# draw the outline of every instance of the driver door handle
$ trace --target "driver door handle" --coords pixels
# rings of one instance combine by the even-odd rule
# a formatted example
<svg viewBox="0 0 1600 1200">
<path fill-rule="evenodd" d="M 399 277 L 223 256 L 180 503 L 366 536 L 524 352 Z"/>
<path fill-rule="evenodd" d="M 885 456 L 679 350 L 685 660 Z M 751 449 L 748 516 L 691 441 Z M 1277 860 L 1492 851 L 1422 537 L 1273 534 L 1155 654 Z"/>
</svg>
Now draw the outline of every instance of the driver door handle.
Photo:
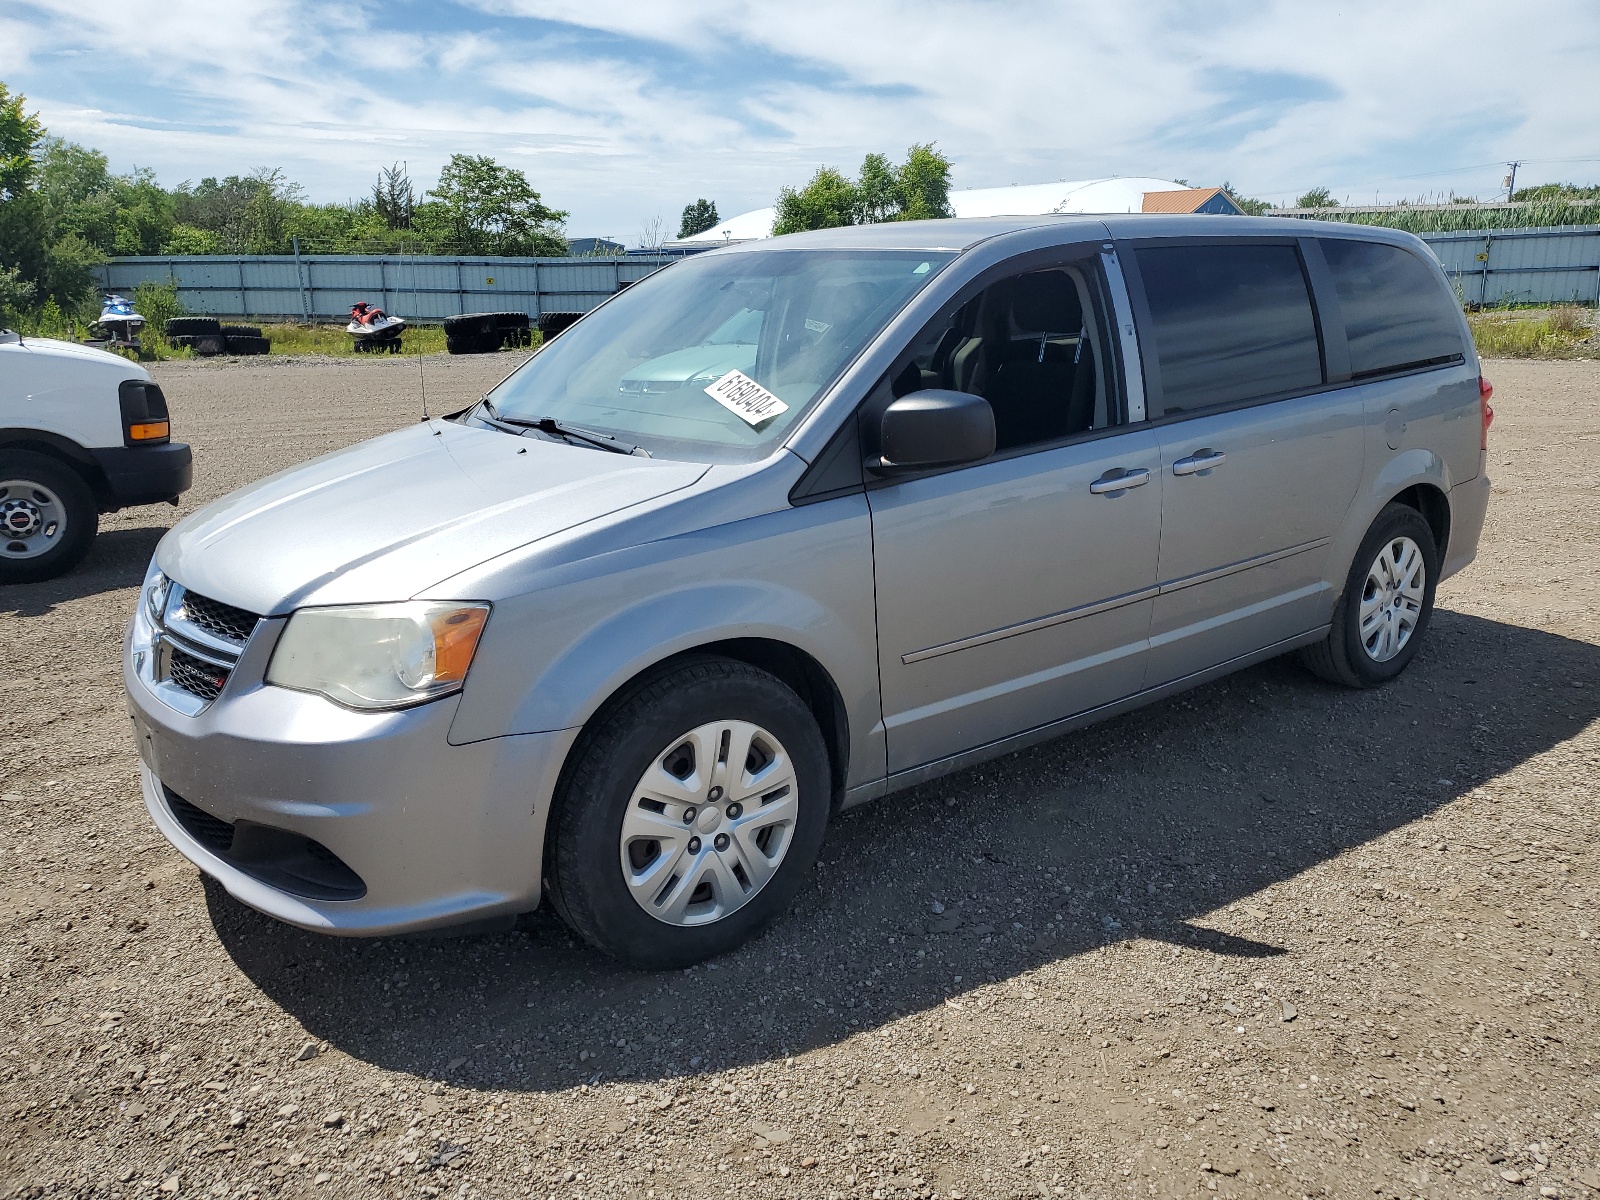
<svg viewBox="0 0 1600 1200">
<path fill-rule="evenodd" d="M 1184 458 L 1174 461 L 1172 469 L 1175 476 L 1184 476 L 1200 473 L 1221 465 L 1227 457 L 1221 452 L 1204 449 Z"/>
<path fill-rule="evenodd" d="M 1100 478 L 1093 481 L 1089 487 L 1090 492 L 1097 495 L 1114 494 L 1130 489 L 1142 486 L 1149 482 L 1150 474 L 1149 469 L 1139 468 L 1132 470 L 1124 471 L 1120 469 L 1112 469 L 1120 473 L 1108 472 Z"/>
</svg>

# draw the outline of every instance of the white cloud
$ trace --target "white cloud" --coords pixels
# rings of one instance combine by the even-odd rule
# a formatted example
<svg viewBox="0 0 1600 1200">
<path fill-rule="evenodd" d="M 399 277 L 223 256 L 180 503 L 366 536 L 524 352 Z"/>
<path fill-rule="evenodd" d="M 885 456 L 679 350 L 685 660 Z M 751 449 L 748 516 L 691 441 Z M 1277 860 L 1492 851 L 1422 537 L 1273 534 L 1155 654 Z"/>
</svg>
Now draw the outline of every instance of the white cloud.
<svg viewBox="0 0 1600 1200">
<path fill-rule="evenodd" d="M 224 8 L 191 0 L 127 0 L 85 21 L 80 3 L 26 0 L 0 23 L 0 67 L 58 133 L 105 149 L 118 167 L 152 165 L 166 182 L 278 164 L 321 200 L 364 193 L 379 166 L 403 157 L 423 182 L 452 151 L 490 153 L 525 170 L 550 203 L 573 211 L 572 231 L 632 237 L 643 220 L 706 194 L 727 214 L 769 203 L 780 184 L 801 182 L 822 162 L 853 170 L 864 153 L 932 139 L 954 160 L 958 188 L 1114 173 L 1188 177 L 1282 200 L 1319 183 L 1357 200 L 1450 188 L 1489 194 L 1501 168 L 1448 169 L 1511 157 L 1548 160 L 1600 155 L 1592 114 L 1600 103 L 1600 14 L 1589 0 L 1550 0 L 1535 22 L 1515 6 L 1481 0 L 1404 5 L 1358 0 L 1335 12 L 1285 0 L 1222 0 L 1202 8 L 1175 0 L 1123 5 L 1041 0 L 817 0 L 799 7 L 744 0 L 481 0 L 475 10 L 429 8 L 419 28 L 418 10 L 291 0 L 233 0 Z M 1528 178 L 1600 175 L 1600 164 L 1532 164 Z"/>
</svg>

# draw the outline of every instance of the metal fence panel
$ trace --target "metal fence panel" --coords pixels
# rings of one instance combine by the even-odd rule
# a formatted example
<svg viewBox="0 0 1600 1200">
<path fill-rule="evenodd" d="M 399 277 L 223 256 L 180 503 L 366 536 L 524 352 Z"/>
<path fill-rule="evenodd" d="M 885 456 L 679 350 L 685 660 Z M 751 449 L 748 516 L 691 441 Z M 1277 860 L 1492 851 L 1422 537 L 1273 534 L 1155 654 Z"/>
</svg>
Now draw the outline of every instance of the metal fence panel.
<svg viewBox="0 0 1600 1200">
<path fill-rule="evenodd" d="M 1600 226 L 1568 226 L 1547 228 L 1427 233 L 1419 235 L 1432 249 L 1456 287 L 1464 306 L 1490 306 L 1502 304 L 1600 303 Z"/>
<path fill-rule="evenodd" d="M 177 280 L 180 301 L 189 312 L 257 318 L 342 319 L 356 301 L 372 302 L 392 314 L 428 323 L 466 312 L 588 312 L 619 289 L 676 260 L 670 257 L 532 258 L 327 255 L 195 256 L 118 258 L 98 269 L 98 283 L 109 291 L 132 292 L 140 282 Z M 1450 275 L 1464 306 L 1486 306 L 1508 303 L 1600 303 L 1600 225 L 1420 234 Z"/>
<path fill-rule="evenodd" d="M 619 290 L 677 259 L 673 257 L 559 258 L 444 257 L 335 255 L 177 256 L 118 258 L 97 269 L 97 284 L 107 290 L 130 293 L 142 282 L 177 282 L 179 300 L 190 313 L 263 319 L 337 319 L 345 317 L 354 303 L 365 301 L 413 321 L 436 322 L 465 312 L 587 312 Z"/>
</svg>

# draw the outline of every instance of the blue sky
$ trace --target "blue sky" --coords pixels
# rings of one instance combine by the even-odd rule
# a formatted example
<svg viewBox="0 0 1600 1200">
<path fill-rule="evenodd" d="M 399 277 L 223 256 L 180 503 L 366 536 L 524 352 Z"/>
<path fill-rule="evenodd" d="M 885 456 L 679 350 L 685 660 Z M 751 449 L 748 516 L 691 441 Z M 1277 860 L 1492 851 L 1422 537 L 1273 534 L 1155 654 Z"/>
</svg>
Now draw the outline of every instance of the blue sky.
<svg viewBox="0 0 1600 1200">
<path fill-rule="evenodd" d="M 953 160 L 956 188 L 1121 174 L 1191 179 L 1284 203 L 1317 184 L 1356 204 L 1448 191 L 1491 197 L 1511 157 L 1528 160 L 1518 180 L 1600 180 L 1600 7 L 1591 0 L 1548 0 L 1536 18 L 1503 0 L 1299 4 L 1246 0 L 1107 4 L 1069 0 L 816 0 L 801 6 L 738 0 L 496 0 L 311 3 L 300 0 L 123 0 L 86 7 L 81 0 L 12 0 L 0 9 L 0 79 L 25 94 L 55 133 L 106 151 L 117 171 L 150 166 L 165 184 L 277 165 L 318 201 L 364 195 L 380 167 L 402 159 L 425 188 L 451 152 L 486 153 L 525 171 L 550 205 L 570 211 L 569 232 L 635 242 L 656 216 L 674 233 L 682 205 L 704 195 L 726 216 L 770 204 L 780 185 L 802 183 L 820 163 L 855 170 L 864 154 L 932 140 Z"/>
</svg>

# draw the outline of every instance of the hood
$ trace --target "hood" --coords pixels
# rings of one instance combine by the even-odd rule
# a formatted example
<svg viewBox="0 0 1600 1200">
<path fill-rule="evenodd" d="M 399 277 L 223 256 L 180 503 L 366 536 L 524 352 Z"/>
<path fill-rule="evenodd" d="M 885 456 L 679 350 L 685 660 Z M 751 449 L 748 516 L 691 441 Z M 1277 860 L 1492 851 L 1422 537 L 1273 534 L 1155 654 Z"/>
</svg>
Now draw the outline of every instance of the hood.
<svg viewBox="0 0 1600 1200">
<path fill-rule="evenodd" d="M 65 370 L 77 369 L 86 372 L 102 372 L 119 380 L 128 378 L 148 380 L 150 376 L 145 368 L 120 355 L 96 348 L 62 340 L 25 336 L 14 342 L 8 341 L 0 344 L 5 354 L 28 355 L 31 362 L 39 366 L 54 364 Z"/>
<path fill-rule="evenodd" d="M 255 483 L 186 517 L 161 541 L 156 560 L 166 574 L 201 594 L 265 615 L 280 615 L 302 605 L 371 602 L 411 598 L 446 578 L 509 551 L 693 484 L 707 470 L 704 465 L 629 456 L 434 420 L 332 454 Z"/>
</svg>

